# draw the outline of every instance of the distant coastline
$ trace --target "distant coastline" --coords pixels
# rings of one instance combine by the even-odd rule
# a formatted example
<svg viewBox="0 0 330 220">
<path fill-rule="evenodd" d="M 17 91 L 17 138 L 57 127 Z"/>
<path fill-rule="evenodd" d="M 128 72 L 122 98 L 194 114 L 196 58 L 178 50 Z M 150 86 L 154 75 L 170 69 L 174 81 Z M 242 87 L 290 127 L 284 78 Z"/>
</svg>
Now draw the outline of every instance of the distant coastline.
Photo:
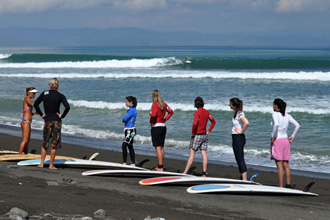
<svg viewBox="0 0 330 220">
<path fill-rule="evenodd" d="M 330 48 L 330 40 L 327 36 L 315 38 L 312 34 L 302 36 L 289 34 L 285 37 L 274 33 L 230 33 L 222 34 L 202 33 L 190 31 L 162 32 L 130 27 L 126 28 L 109 28 L 104 30 L 93 28 L 76 28 L 58 29 L 13 27 L 11 28 L 0 28 L 1 37 L 0 40 L 0 47 L 67 47 L 98 46 L 102 47 L 111 46 L 197 46 L 218 46 L 234 48 L 265 48 L 269 49 L 280 48 L 287 48 L 291 49 L 298 48 L 310 49 L 315 48 L 319 49 L 326 48 Z"/>
</svg>

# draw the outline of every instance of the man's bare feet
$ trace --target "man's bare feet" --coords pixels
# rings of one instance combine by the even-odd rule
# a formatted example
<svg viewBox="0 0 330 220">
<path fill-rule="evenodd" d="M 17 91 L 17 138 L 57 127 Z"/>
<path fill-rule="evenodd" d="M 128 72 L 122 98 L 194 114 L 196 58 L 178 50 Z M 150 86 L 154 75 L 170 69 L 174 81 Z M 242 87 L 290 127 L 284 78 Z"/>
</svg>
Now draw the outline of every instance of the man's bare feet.
<svg viewBox="0 0 330 220">
<path fill-rule="evenodd" d="M 123 165 L 127 165 L 125 161 L 123 164 Z"/>
<path fill-rule="evenodd" d="M 133 167 L 137 166 L 133 163 L 131 164 L 129 165 L 131 166 L 135 166 Z"/>
<path fill-rule="evenodd" d="M 45 167 L 44 166 L 43 164 L 40 164 L 36 167 L 41 168 Z"/>
</svg>

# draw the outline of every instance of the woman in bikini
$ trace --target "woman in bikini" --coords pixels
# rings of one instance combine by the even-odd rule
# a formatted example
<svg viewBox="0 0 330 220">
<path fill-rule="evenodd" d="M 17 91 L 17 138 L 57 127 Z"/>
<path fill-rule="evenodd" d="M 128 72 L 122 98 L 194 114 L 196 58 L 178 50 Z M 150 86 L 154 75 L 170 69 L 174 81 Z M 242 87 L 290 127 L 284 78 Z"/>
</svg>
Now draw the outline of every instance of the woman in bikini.
<svg viewBox="0 0 330 220">
<path fill-rule="evenodd" d="M 22 141 L 20 145 L 19 152 L 19 154 L 22 154 L 23 150 L 26 155 L 28 152 L 28 144 L 30 139 L 31 129 L 32 116 L 38 113 L 35 113 L 37 112 L 32 113 L 33 105 L 34 103 L 30 100 L 36 97 L 35 96 L 35 95 L 38 91 L 33 87 L 27 87 L 25 93 L 25 97 L 23 101 L 22 119 L 21 123 L 22 133 Z"/>
</svg>

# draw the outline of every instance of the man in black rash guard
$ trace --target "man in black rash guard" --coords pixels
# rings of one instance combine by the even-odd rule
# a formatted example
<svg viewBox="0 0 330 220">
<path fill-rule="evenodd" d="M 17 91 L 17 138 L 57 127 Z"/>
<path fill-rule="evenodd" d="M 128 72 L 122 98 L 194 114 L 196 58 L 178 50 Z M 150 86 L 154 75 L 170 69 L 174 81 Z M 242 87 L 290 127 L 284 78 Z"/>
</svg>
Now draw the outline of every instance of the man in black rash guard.
<svg viewBox="0 0 330 220">
<path fill-rule="evenodd" d="M 66 116 L 70 109 L 70 105 L 67 101 L 65 96 L 57 91 L 59 86 L 59 82 L 57 78 L 52 78 L 49 83 L 50 89 L 42 92 L 35 102 L 34 106 L 36 110 L 39 114 L 45 121 L 43 132 L 43 145 L 41 149 L 41 162 L 37 167 L 44 167 L 44 162 L 49 146 L 49 144 L 51 148 L 49 169 L 58 169 L 53 165 L 57 149 L 61 148 L 61 135 L 62 119 Z M 42 101 L 43 102 L 45 114 L 41 112 L 39 105 Z M 60 107 L 61 103 L 64 105 L 65 109 L 61 115 L 60 111 Z"/>
</svg>

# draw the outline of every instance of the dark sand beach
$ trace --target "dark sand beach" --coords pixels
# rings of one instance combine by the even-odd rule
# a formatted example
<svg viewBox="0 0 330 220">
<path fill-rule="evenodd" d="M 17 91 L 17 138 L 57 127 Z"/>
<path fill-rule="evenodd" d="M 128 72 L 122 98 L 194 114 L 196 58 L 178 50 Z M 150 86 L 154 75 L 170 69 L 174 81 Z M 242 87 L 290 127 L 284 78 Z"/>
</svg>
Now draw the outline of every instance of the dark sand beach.
<svg viewBox="0 0 330 220">
<path fill-rule="evenodd" d="M 93 217 L 93 212 L 103 208 L 107 213 L 107 219 L 144 219 L 148 216 L 169 219 L 282 219 L 330 219 L 330 180 L 316 179 L 316 184 L 311 188 L 311 192 L 318 193 L 320 197 L 298 196 L 261 195 L 198 194 L 190 194 L 185 191 L 187 187 L 177 186 L 139 186 L 138 181 L 144 178 L 130 177 L 81 176 L 81 172 L 92 169 L 70 168 L 61 168 L 57 170 L 50 170 L 46 168 L 38 168 L 33 166 L 25 167 L 17 167 L 15 162 L 0 162 L 0 216 L 4 216 L 13 207 L 17 207 L 26 211 L 32 216 L 47 213 L 55 215 L 72 216 L 76 215 Z M 100 153 L 96 160 L 116 162 L 121 162 L 121 153 L 78 146 L 63 143 L 61 148 L 56 154 L 81 158 L 85 156 L 89 156 L 96 152 Z M 208 170 L 215 170 L 209 176 L 223 177 L 221 172 L 217 172 L 215 168 L 220 168 L 226 178 L 238 178 L 237 167 L 210 164 Z M 261 175 L 255 180 L 265 185 L 277 186 L 277 173 L 257 171 L 248 169 L 249 176 L 257 172 Z M 0 134 L 0 148 L 11 150 L 18 150 L 21 138 L 8 135 Z M 175 171 L 184 169 L 186 161 L 165 159 L 165 168 L 169 171 Z M 300 176 L 292 176 L 292 183 L 296 183 L 296 188 L 301 189 L 313 178 Z M 156 165 L 156 158 L 147 156 L 137 155 L 137 160 L 151 159 L 145 166 L 150 168 Z M 29 150 L 34 149 L 40 154 L 41 140 L 30 140 Z M 195 173 L 201 173 L 201 164 L 195 163 Z"/>
</svg>

